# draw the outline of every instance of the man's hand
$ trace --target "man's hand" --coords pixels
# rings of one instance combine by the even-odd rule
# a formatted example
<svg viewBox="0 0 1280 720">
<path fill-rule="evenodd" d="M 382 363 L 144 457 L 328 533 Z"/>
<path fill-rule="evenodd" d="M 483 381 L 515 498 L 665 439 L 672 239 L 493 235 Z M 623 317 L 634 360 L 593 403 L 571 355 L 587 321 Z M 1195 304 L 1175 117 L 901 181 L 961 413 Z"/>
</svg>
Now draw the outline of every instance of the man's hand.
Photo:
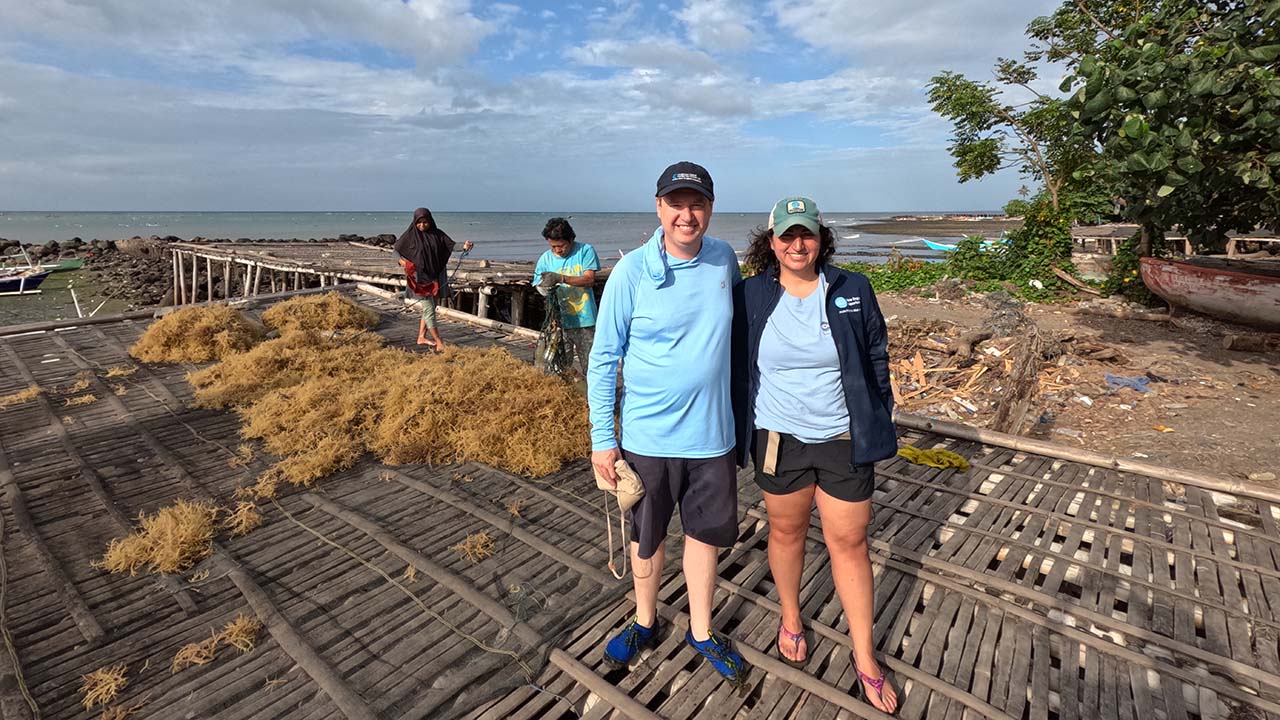
<svg viewBox="0 0 1280 720">
<path fill-rule="evenodd" d="M 593 451 L 591 455 L 591 461 L 594 469 L 601 476 L 611 485 L 616 488 L 618 480 L 618 476 L 615 467 L 616 461 L 623 459 L 619 450 L 617 447 L 605 450 Z"/>
<path fill-rule="evenodd" d="M 537 287 L 540 289 L 544 289 L 549 290 L 553 288 L 557 285 L 564 282 L 564 277 L 560 273 L 548 272 L 542 275 Z"/>
</svg>

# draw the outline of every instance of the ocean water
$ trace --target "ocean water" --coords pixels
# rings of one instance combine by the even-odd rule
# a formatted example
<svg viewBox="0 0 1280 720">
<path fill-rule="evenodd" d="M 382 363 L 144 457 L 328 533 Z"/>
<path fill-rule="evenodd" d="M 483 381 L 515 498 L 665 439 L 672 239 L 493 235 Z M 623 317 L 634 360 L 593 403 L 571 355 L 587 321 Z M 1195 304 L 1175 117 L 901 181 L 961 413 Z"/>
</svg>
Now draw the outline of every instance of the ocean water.
<svg viewBox="0 0 1280 720">
<path fill-rule="evenodd" d="M 305 239 L 334 238 L 341 234 L 375 235 L 387 233 L 398 235 L 407 228 L 412 213 L 402 212 L 0 212 L 0 238 L 40 243 L 77 237 L 87 241 L 157 235 L 190 239 L 194 237 L 225 239 Z M 658 225 L 654 213 L 586 213 L 566 211 L 540 212 L 434 212 L 436 223 L 458 241 L 471 240 L 476 244 L 471 257 L 499 260 L 535 260 L 547 247 L 540 234 L 548 217 L 568 216 L 579 239 L 592 244 L 605 262 L 641 245 Z M 915 237 L 902 235 L 868 235 L 857 232 L 856 223 L 886 219 L 891 213 L 829 213 L 825 219 L 839 234 L 839 255 L 873 261 L 887 257 L 892 247 L 909 256 L 934 257 Z M 746 249 L 750 233 L 768 220 L 765 213 L 715 212 L 708 234 L 730 242 L 736 249 Z"/>
</svg>

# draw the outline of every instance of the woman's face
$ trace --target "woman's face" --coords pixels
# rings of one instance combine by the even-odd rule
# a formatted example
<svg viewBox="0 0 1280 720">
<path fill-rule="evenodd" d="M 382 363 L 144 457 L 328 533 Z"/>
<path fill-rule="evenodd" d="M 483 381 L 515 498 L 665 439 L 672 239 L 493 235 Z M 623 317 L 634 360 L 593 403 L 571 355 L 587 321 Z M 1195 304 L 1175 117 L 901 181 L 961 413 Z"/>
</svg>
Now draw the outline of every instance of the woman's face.
<svg viewBox="0 0 1280 720">
<path fill-rule="evenodd" d="M 415 224 L 416 228 L 420 231 L 425 231 L 430 228 L 430 224 L 429 220 L 425 217 L 415 219 Z"/>
<path fill-rule="evenodd" d="M 780 267 L 798 273 L 806 273 L 815 267 L 818 257 L 821 239 L 805 227 L 797 225 L 788 229 L 780 235 L 775 233 L 770 244 Z"/>
</svg>

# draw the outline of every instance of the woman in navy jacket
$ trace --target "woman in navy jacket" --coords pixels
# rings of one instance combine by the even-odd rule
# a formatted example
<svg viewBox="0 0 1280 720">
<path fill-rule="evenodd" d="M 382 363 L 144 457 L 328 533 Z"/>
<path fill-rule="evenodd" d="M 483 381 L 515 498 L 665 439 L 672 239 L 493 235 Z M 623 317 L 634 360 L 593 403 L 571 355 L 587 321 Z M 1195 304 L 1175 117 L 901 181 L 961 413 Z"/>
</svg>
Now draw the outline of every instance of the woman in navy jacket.
<svg viewBox="0 0 1280 720">
<path fill-rule="evenodd" d="M 810 198 L 792 197 L 775 204 L 768 227 L 754 234 L 744 263 L 758 271 L 735 288 L 734 399 L 739 465 L 754 460 L 756 481 L 763 491 L 770 524 L 768 555 L 782 610 L 777 646 L 784 661 L 803 667 L 809 655 L 799 605 L 805 539 L 814 502 L 818 508 L 837 592 L 847 617 L 854 649 L 853 660 L 868 701 L 883 712 L 894 712 L 898 697 L 875 659 L 872 630 L 874 594 L 867 538 L 874 484 L 874 462 L 896 454 L 885 322 L 866 276 L 833 267 L 834 237 Z"/>
</svg>

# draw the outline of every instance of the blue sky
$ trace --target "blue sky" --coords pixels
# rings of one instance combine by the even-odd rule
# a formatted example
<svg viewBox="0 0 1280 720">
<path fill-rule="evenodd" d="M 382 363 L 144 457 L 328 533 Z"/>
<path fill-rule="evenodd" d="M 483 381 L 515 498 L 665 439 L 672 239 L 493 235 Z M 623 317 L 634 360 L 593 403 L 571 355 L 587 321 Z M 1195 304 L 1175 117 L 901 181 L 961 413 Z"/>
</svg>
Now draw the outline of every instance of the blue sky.
<svg viewBox="0 0 1280 720">
<path fill-rule="evenodd" d="M 506 3 L 460 0 L 39 0 L 6 4 L 0 35 L 0 210 L 399 210 L 425 205 L 443 210 L 542 210 L 623 211 L 651 209 L 653 182 L 664 165 L 687 158 L 706 165 L 715 177 L 720 210 L 755 211 L 788 194 L 808 194 L 833 211 L 999 208 L 1023 182 L 1014 173 L 960 185 L 946 150 L 949 126 L 928 110 L 924 89 L 929 77 L 947 68 L 986 78 L 997 56 L 1018 56 L 1025 47 L 1024 25 L 1059 5 L 1048 0 L 705 0 Z"/>
</svg>

